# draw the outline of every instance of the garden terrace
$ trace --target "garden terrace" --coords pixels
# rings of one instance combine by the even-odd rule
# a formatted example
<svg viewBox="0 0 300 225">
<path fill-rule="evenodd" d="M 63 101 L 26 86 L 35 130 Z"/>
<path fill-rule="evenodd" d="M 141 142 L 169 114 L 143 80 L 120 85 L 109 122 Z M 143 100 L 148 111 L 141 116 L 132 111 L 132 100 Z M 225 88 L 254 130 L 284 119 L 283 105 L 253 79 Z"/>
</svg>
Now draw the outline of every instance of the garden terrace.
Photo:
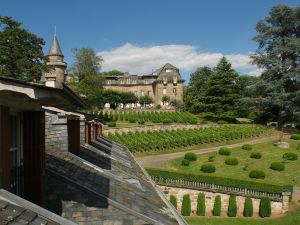
<svg viewBox="0 0 300 225">
<path fill-rule="evenodd" d="M 207 128 L 185 129 L 170 130 L 160 131 L 134 132 L 122 133 L 108 133 L 107 136 L 111 139 L 124 145 L 128 147 L 129 150 L 134 153 L 142 152 L 155 151 L 164 151 L 178 148 L 182 148 L 204 144 L 219 142 L 224 142 L 234 140 L 241 140 L 249 138 L 253 138 L 269 134 L 273 131 L 263 126 L 253 125 L 225 125 L 223 126 Z"/>
<path fill-rule="evenodd" d="M 253 181 L 249 181 L 219 177 L 208 176 L 174 172 L 172 171 L 149 168 L 148 167 L 147 171 L 154 181 L 159 185 L 169 186 L 196 190 L 209 191 L 228 194 L 235 194 L 243 196 L 256 197 L 254 198 L 268 197 L 275 201 L 282 201 L 282 192 L 288 190 L 292 193 L 293 187 L 289 185 L 276 185 L 261 183 Z"/>
</svg>

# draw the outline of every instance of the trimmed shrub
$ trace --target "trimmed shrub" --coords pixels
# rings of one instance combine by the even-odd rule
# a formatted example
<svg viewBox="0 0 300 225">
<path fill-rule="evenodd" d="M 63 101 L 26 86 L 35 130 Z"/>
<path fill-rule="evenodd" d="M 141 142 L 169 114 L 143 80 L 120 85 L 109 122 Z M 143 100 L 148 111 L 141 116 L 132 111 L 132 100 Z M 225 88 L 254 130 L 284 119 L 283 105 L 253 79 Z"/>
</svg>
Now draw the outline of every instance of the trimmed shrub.
<svg viewBox="0 0 300 225">
<path fill-rule="evenodd" d="M 227 156 L 231 154 L 231 153 L 230 149 L 225 147 L 221 147 L 218 153 L 221 155 L 226 155 Z"/>
<path fill-rule="evenodd" d="M 291 137 L 291 139 L 296 140 L 300 140 L 300 134 L 292 134 Z"/>
<path fill-rule="evenodd" d="M 298 155 L 296 153 L 288 152 L 289 153 L 284 153 L 283 156 L 284 159 L 289 160 L 297 160 L 298 159 Z"/>
<path fill-rule="evenodd" d="M 205 200 L 205 195 L 204 193 L 200 193 L 198 194 L 197 203 L 197 212 L 196 212 L 198 216 L 205 216 L 206 207 Z"/>
<path fill-rule="evenodd" d="M 189 160 L 185 159 L 183 159 L 181 163 L 183 167 L 184 166 L 189 166 L 190 162 Z"/>
<path fill-rule="evenodd" d="M 165 119 L 161 122 L 163 122 L 163 124 L 168 124 L 172 123 L 172 120 L 170 119 Z"/>
<path fill-rule="evenodd" d="M 177 209 L 177 200 L 176 196 L 172 195 L 170 197 L 170 201 L 173 206 Z"/>
<path fill-rule="evenodd" d="M 236 217 L 237 212 L 237 208 L 236 197 L 235 195 L 230 195 L 228 209 L 228 216 L 231 217 Z"/>
<path fill-rule="evenodd" d="M 227 158 L 225 161 L 225 164 L 230 165 L 238 165 L 238 159 L 236 158 L 230 157 L 231 158 Z"/>
<path fill-rule="evenodd" d="M 242 147 L 242 149 L 250 151 L 251 149 L 252 151 L 252 145 L 248 144 L 244 144 Z"/>
<path fill-rule="evenodd" d="M 251 153 L 250 157 L 254 159 L 260 159 L 262 156 L 262 154 L 258 152 L 255 152 Z"/>
<path fill-rule="evenodd" d="M 252 217 L 253 215 L 253 203 L 251 198 L 249 197 L 248 196 L 245 200 L 244 206 L 244 210 L 243 213 L 244 217 Z"/>
<path fill-rule="evenodd" d="M 221 214 L 221 196 L 219 195 L 218 194 L 215 198 L 214 203 L 213 210 L 212 212 L 214 216 L 220 216 Z"/>
<path fill-rule="evenodd" d="M 281 162 L 273 162 L 272 164 L 271 162 L 270 168 L 273 170 L 279 171 L 283 171 L 285 169 L 285 165 Z"/>
<path fill-rule="evenodd" d="M 200 170 L 205 173 L 214 173 L 216 171 L 216 167 L 214 165 L 210 164 L 204 164 L 202 165 Z"/>
<path fill-rule="evenodd" d="M 116 127 L 116 122 L 108 122 L 107 125 L 109 127 Z"/>
<path fill-rule="evenodd" d="M 197 159 L 197 155 L 195 153 L 189 152 L 185 154 L 184 159 L 191 161 L 196 161 Z"/>
<path fill-rule="evenodd" d="M 182 207 L 181 212 L 182 216 L 190 216 L 191 210 L 191 201 L 190 196 L 191 195 L 187 194 L 183 196 L 182 205 Z"/>
<path fill-rule="evenodd" d="M 136 123 L 136 120 L 133 118 L 129 118 L 128 122 L 131 123 Z"/>
<path fill-rule="evenodd" d="M 262 217 L 270 217 L 271 215 L 271 203 L 269 198 L 268 197 L 264 197 L 260 200 L 259 211 L 259 215 Z"/>
<path fill-rule="evenodd" d="M 249 177 L 251 178 L 260 179 L 264 179 L 266 175 L 265 176 L 265 172 L 258 170 L 253 170 L 249 173 Z"/>
</svg>

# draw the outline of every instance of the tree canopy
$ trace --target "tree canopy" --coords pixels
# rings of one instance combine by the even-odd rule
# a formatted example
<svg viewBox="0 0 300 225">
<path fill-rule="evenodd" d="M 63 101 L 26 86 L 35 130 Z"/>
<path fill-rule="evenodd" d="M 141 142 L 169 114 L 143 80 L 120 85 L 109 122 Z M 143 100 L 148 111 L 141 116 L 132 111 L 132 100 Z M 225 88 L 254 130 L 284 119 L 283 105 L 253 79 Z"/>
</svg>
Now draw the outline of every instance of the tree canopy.
<svg viewBox="0 0 300 225">
<path fill-rule="evenodd" d="M 2 16 L 0 18 L 0 76 L 6 76 L 19 79 L 30 81 L 39 81 L 41 76 L 42 72 L 47 70 L 48 66 L 46 65 L 47 57 L 43 53 L 42 48 L 45 43 L 43 39 L 31 33 L 25 29 L 21 28 L 21 23 L 16 21 L 10 17 Z"/>
<path fill-rule="evenodd" d="M 271 9 L 268 16 L 258 22 L 256 26 L 257 35 L 252 39 L 258 43 L 258 47 L 255 53 L 251 56 L 253 63 L 263 70 L 261 77 L 255 88 L 259 94 L 255 100 L 258 103 L 257 106 L 264 115 L 268 113 L 268 120 L 277 120 L 280 128 L 284 123 L 299 120 L 300 104 L 300 7 L 293 8 L 285 5 L 279 5 Z"/>
</svg>

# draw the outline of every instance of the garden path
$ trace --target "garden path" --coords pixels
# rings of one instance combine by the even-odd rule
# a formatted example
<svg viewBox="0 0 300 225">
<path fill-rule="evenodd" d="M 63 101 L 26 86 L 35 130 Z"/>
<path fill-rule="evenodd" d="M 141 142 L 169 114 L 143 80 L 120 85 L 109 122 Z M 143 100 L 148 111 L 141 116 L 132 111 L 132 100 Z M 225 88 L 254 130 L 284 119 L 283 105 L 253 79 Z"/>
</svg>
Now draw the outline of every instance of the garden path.
<svg viewBox="0 0 300 225">
<path fill-rule="evenodd" d="M 187 152 L 186 151 L 180 152 L 166 154 L 138 157 L 136 158 L 140 165 L 144 167 L 161 168 L 165 168 L 167 165 L 167 161 L 184 156 L 184 154 Z M 203 154 L 205 153 L 218 151 L 221 147 L 228 147 L 230 148 L 239 147 L 245 144 L 257 144 L 271 141 L 276 140 L 278 140 L 279 136 L 277 135 L 273 135 L 275 136 L 270 136 L 247 141 L 234 144 L 218 146 L 214 147 L 200 149 L 188 151 L 189 152 L 193 152 L 197 154 Z"/>
</svg>

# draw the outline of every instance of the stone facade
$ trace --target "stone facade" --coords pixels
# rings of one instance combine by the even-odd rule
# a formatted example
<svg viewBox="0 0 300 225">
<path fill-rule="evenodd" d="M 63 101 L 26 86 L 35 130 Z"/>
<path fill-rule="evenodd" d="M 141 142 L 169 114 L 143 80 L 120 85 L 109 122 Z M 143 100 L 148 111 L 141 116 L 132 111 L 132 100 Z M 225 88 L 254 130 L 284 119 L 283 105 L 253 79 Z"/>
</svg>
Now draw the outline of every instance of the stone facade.
<svg viewBox="0 0 300 225">
<path fill-rule="evenodd" d="M 59 149 L 62 151 L 67 152 L 68 150 L 68 133 L 67 118 L 64 117 L 60 118 L 56 113 L 46 112 L 45 117 L 45 147 L 46 151 L 50 151 Z"/>
<path fill-rule="evenodd" d="M 109 89 L 116 91 L 123 92 L 132 92 L 138 97 L 146 95 L 150 96 L 153 100 L 155 105 L 163 105 L 162 98 L 167 95 L 170 99 L 170 101 L 183 101 L 183 85 L 184 81 L 179 73 L 179 69 L 168 63 L 162 67 L 151 74 L 139 76 L 126 73 L 122 76 L 114 76 L 106 77 L 104 88 Z"/>
<path fill-rule="evenodd" d="M 206 198 L 206 214 L 211 216 L 215 198 L 219 194 L 221 197 L 222 208 L 221 213 L 222 217 L 227 215 L 229 200 L 230 195 L 227 194 L 211 192 L 194 190 L 181 188 L 170 187 L 164 186 L 159 186 L 163 192 L 169 200 L 171 195 L 175 196 L 177 199 L 177 208 L 178 212 L 181 212 L 182 201 L 184 194 L 189 194 L 191 199 L 191 210 L 193 215 L 196 215 L 198 193 L 204 193 Z M 281 202 L 271 201 L 272 217 L 280 215 L 288 211 L 289 199 L 284 197 Z M 238 209 L 237 216 L 242 217 L 244 208 L 245 197 L 241 196 L 237 196 L 236 201 L 237 199 L 237 203 Z M 254 217 L 259 215 L 259 209 L 260 199 L 252 198 L 253 202 L 253 213 Z"/>
</svg>

